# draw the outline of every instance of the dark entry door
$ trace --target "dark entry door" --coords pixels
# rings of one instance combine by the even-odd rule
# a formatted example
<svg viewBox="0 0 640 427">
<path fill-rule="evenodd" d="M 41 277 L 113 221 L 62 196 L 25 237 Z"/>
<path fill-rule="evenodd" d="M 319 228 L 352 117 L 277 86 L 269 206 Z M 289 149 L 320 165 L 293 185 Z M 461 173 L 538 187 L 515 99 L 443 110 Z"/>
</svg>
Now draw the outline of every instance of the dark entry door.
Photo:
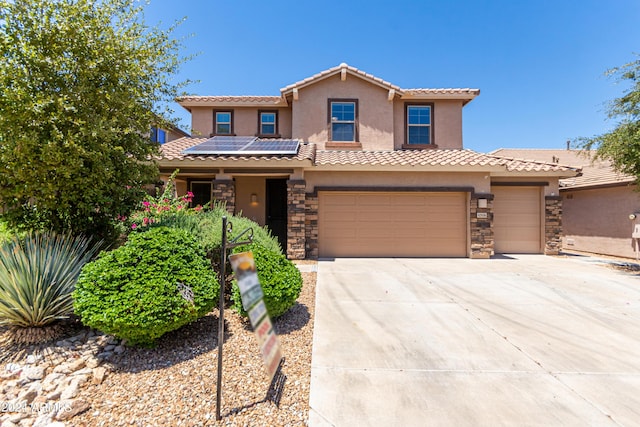
<svg viewBox="0 0 640 427">
<path fill-rule="evenodd" d="M 286 179 L 266 179 L 266 223 L 273 235 L 277 237 L 279 242 L 285 253 L 287 249 L 287 186 Z"/>
</svg>

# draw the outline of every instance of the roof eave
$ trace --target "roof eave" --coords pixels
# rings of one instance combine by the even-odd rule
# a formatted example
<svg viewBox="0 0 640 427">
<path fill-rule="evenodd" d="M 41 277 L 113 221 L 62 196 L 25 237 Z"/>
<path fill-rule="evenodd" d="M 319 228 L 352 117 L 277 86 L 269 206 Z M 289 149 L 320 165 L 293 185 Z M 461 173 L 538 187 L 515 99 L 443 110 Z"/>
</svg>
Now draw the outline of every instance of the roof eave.
<svg viewBox="0 0 640 427">
<path fill-rule="evenodd" d="M 198 157 L 189 157 L 168 159 L 162 158 L 157 161 L 160 168 L 177 168 L 186 173 L 190 167 L 200 168 L 204 167 L 219 168 L 231 167 L 236 168 L 240 168 L 245 167 L 249 168 L 262 167 L 276 168 L 280 167 L 289 169 L 292 168 L 303 168 L 312 166 L 312 161 L 309 159 L 300 159 L 282 158 L 278 159 L 273 157 L 263 158 L 255 157 L 234 159 L 213 157 L 196 156 Z"/>
<path fill-rule="evenodd" d="M 489 165 L 433 165 L 429 164 L 423 165 L 391 165 L 369 164 L 316 164 L 309 169 L 312 171 L 368 171 L 391 172 L 423 172 L 446 173 L 491 173 L 501 171 L 504 167 Z"/>
<path fill-rule="evenodd" d="M 252 108 L 256 107 L 261 108 L 275 108 L 288 107 L 288 101 L 283 97 L 277 102 L 258 102 L 254 101 L 250 102 L 244 101 L 213 101 L 201 100 L 179 101 L 177 103 L 190 112 L 192 107 L 203 107 L 222 108 L 239 107 Z"/>
<path fill-rule="evenodd" d="M 463 106 L 467 104 L 477 97 L 480 94 L 468 93 L 434 93 L 414 94 L 405 92 L 399 99 L 406 100 L 425 100 L 423 101 L 432 100 L 459 100 L 463 102 Z"/>
<path fill-rule="evenodd" d="M 500 172 L 492 173 L 492 177 L 530 177 L 534 176 L 539 177 L 553 177 L 561 179 L 574 177 L 579 175 L 579 171 L 517 171 L 513 171 L 507 170 L 503 168 Z"/>
</svg>

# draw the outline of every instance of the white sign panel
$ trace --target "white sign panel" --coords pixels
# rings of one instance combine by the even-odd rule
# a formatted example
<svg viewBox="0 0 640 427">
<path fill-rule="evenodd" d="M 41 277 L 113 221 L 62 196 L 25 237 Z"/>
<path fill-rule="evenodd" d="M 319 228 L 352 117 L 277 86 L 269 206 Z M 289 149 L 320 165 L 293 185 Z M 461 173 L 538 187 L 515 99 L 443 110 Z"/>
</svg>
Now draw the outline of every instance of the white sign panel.
<svg viewBox="0 0 640 427">
<path fill-rule="evenodd" d="M 265 364 L 270 378 L 274 376 L 282 358 L 280 347 L 263 299 L 264 295 L 260 285 L 252 252 L 245 252 L 229 256 L 229 260 L 236 275 L 241 294 L 243 306 L 248 314 L 259 344 L 263 358 Z"/>
</svg>

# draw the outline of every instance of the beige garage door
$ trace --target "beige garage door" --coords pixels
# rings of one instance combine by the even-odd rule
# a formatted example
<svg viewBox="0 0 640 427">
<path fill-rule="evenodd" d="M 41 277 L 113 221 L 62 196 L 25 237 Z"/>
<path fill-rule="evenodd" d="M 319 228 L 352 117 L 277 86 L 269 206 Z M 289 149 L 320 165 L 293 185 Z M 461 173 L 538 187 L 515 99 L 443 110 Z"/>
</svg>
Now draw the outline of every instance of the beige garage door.
<svg viewBox="0 0 640 427">
<path fill-rule="evenodd" d="M 318 221 L 319 235 L 319 253 L 321 257 L 467 257 L 467 193 L 380 192 L 320 192 Z"/>
<path fill-rule="evenodd" d="M 541 195 L 541 187 L 519 187 L 491 187 L 494 195 L 494 246 L 496 253 L 541 253 L 542 218 Z"/>
</svg>

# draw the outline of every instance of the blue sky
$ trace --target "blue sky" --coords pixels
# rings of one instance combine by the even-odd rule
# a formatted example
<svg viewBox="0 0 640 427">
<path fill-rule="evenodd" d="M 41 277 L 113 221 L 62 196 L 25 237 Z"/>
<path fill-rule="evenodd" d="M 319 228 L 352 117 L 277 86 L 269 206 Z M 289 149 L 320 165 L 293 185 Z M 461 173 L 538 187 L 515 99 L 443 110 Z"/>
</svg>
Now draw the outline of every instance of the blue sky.
<svg viewBox="0 0 640 427">
<path fill-rule="evenodd" d="M 184 55 L 200 54 L 183 66 L 179 78 L 200 81 L 187 88 L 189 93 L 201 95 L 279 95 L 280 88 L 344 62 L 405 88 L 471 87 L 480 89 L 482 94 L 464 108 L 464 147 L 485 152 L 500 148 L 565 148 L 568 139 L 599 134 L 611 129 L 616 123 L 606 118 L 606 103 L 621 94 L 626 87 L 603 75 L 606 70 L 635 60 L 640 50 L 640 2 L 636 0 L 539 0 L 535 1 L 487 0 L 304 1 L 278 0 L 265 1 L 219 0 L 152 0 L 145 10 L 146 22 L 164 27 L 186 17 L 174 35 L 184 38 Z M 189 114 L 176 104 L 175 110 L 187 129 Z"/>
</svg>

